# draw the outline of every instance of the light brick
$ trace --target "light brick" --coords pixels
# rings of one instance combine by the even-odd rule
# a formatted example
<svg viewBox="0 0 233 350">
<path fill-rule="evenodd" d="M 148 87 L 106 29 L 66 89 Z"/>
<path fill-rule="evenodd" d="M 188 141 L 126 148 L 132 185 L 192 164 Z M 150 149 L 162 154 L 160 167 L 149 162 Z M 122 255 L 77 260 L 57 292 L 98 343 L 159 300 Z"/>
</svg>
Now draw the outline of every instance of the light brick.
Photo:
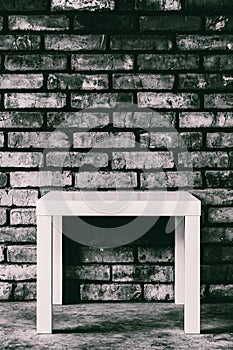
<svg viewBox="0 0 233 350">
<path fill-rule="evenodd" d="M 12 75 L 10 74 L 1 74 L 0 77 L 0 89 L 38 89 L 42 87 L 43 83 L 43 75 L 41 74 L 27 74 L 29 75 L 23 74 Z"/>
<path fill-rule="evenodd" d="M 145 70 L 149 69 L 160 70 L 167 70 L 171 71 L 176 70 L 188 70 L 197 69 L 199 65 L 199 59 L 198 55 L 178 54 L 139 54 L 138 57 L 138 62 L 139 70 Z"/>
<path fill-rule="evenodd" d="M 16 71 L 18 70 L 22 71 L 41 70 L 47 70 L 51 71 L 58 70 L 56 71 L 65 70 L 67 66 L 67 57 L 64 55 L 53 55 L 37 54 L 33 54 L 31 55 L 6 55 L 5 57 L 5 61 L 4 63 L 6 70 L 12 71 Z"/>
<path fill-rule="evenodd" d="M 173 88 L 175 77 L 171 75 L 165 75 L 143 74 L 114 74 L 113 77 L 113 88 L 116 89 L 147 89 L 160 90 L 164 90 L 168 89 L 169 90 Z"/>
<path fill-rule="evenodd" d="M 55 152 L 48 152 L 46 156 L 46 162 L 47 166 L 64 167 L 80 167 L 86 165 L 90 165 L 96 167 L 96 168 L 105 167 L 108 165 L 108 155 L 105 153 L 90 152 L 86 153 L 71 152 L 67 153 Z"/>
<path fill-rule="evenodd" d="M 178 156 L 178 163 L 183 165 L 184 167 L 188 167 L 192 166 L 195 168 L 200 168 L 205 167 L 210 168 L 223 167 L 227 168 L 229 164 L 229 157 L 227 152 L 220 151 L 212 152 L 208 152 L 203 151 L 199 152 L 181 153 Z"/>
<path fill-rule="evenodd" d="M 6 209 L 0 209 L 0 225 L 4 225 L 5 224 L 7 219 L 6 214 Z"/>
<path fill-rule="evenodd" d="M 87 300 L 96 301 L 105 301 L 109 300 L 114 301 L 124 301 L 128 300 L 128 301 L 140 299 L 142 294 L 141 287 L 139 284 L 119 284 L 113 283 L 111 284 L 85 284 L 80 286 L 80 292 L 81 300 L 89 301 Z"/>
<path fill-rule="evenodd" d="M 101 250 L 97 248 L 89 247 L 81 247 L 79 252 L 80 260 L 83 263 L 115 263 L 119 262 L 126 263 L 133 262 L 134 260 L 133 252 L 132 248 L 127 246 L 127 247 L 105 248 Z"/>
<path fill-rule="evenodd" d="M 144 128 L 142 129 L 151 128 L 157 128 L 164 127 L 166 128 L 173 127 L 175 123 L 175 113 L 171 112 L 148 112 L 143 111 L 139 112 L 134 112 L 136 113 L 128 112 L 114 112 L 113 115 L 113 124 L 115 127 L 134 128 Z"/>
<path fill-rule="evenodd" d="M 219 170 L 220 171 L 216 171 L 212 170 L 214 171 L 206 171 L 205 175 L 206 177 L 207 186 L 209 187 L 218 188 L 218 187 L 223 188 L 228 188 L 226 187 L 232 188 L 233 178 L 233 171 L 231 170 L 227 170 L 223 171 Z"/>
<path fill-rule="evenodd" d="M 40 44 L 41 38 L 37 35 L 25 35 L 21 34 L 23 35 L 1 35 L 0 38 L 0 50 L 11 50 L 16 51 L 25 50 L 32 51 L 37 50 L 40 48 Z"/>
<path fill-rule="evenodd" d="M 68 137 L 65 132 L 56 131 L 54 132 L 10 132 L 8 135 L 8 147 L 13 148 L 65 148 L 69 147 L 70 143 Z M 32 155 L 34 154 L 36 153 L 32 153 Z"/>
<path fill-rule="evenodd" d="M 219 93 L 220 94 L 209 94 L 204 96 L 204 107 L 206 108 L 210 108 L 229 109 L 233 107 L 233 94 L 231 93 L 227 93 L 223 94 Z"/>
<path fill-rule="evenodd" d="M 11 206 L 12 204 L 12 196 L 9 192 L 11 191 L 8 192 L 4 190 L 0 190 L 0 206 Z"/>
<path fill-rule="evenodd" d="M 36 247 L 34 246 L 8 246 L 7 251 L 7 261 L 13 263 L 35 263 L 36 261 Z"/>
<path fill-rule="evenodd" d="M 26 208 L 28 209 L 12 209 L 10 212 L 10 224 L 13 225 L 35 225 L 36 223 L 36 213 L 35 209 L 31 209 Z"/>
<path fill-rule="evenodd" d="M 141 147 L 158 148 L 171 148 L 178 147 L 179 136 L 177 132 L 149 132 L 151 133 L 146 133 L 140 134 L 140 141 Z"/>
<path fill-rule="evenodd" d="M 180 31 L 178 32 L 187 31 L 196 31 L 200 29 L 201 21 L 200 17 L 195 16 L 177 16 L 173 15 L 173 16 L 169 15 L 171 16 L 144 16 L 140 17 L 140 29 L 142 32 L 147 31 L 145 32 L 156 31 L 171 31 L 169 32 L 175 31 L 173 32 Z"/>
<path fill-rule="evenodd" d="M 16 206 L 36 206 L 36 202 L 38 199 L 38 191 L 36 190 L 21 190 L 13 189 L 8 192 L 8 194 L 12 200 L 12 204 Z"/>
<path fill-rule="evenodd" d="M 75 186 L 81 188 L 129 188 L 136 187 L 137 185 L 137 177 L 136 173 L 132 172 L 122 173 L 124 172 L 80 172 L 80 173 L 76 175 L 75 182 Z"/>
<path fill-rule="evenodd" d="M 21 108 L 61 108 L 65 106 L 66 104 L 66 95 L 61 93 L 7 93 L 9 94 L 5 94 L 5 108 L 14 108 L 12 109 Z"/>
<path fill-rule="evenodd" d="M 190 108 L 194 109 L 199 107 L 199 97 L 197 94 L 187 93 L 165 93 L 145 92 L 139 92 L 138 94 L 137 92 L 138 100 L 138 106 L 141 107 L 145 107 L 164 108 L 171 109 L 176 108 L 183 109 Z"/>
<path fill-rule="evenodd" d="M 10 175 L 10 182 L 12 187 L 32 187 L 47 186 L 62 187 L 67 185 L 71 185 L 71 177 L 70 173 L 66 171 L 62 173 L 59 171 L 41 171 L 39 172 L 12 172 Z"/>
<path fill-rule="evenodd" d="M 71 57 L 71 61 L 72 69 L 78 71 L 87 70 L 94 71 L 102 70 L 107 71 L 112 70 L 110 71 L 121 70 L 130 70 L 133 68 L 133 64 L 134 60 L 132 55 L 124 54 L 73 54 Z"/>
<path fill-rule="evenodd" d="M 5 282 L 0 282 L 0 300 L 9 300 L 12 292 L 12 284 Z"/>
<path fill-rule="evenodd" d="M 36 241 L 36 228 L 34 227 L 4 227 L 0 228 L 0 242 L 27 242 L 31 243 Z"/>
<path fill-rule="evenodd" d="M 4 262 L 5 260 L 5 256 L 4 252 L 6 248 L 5 247 L 5 246 L 0 245 L 0 263 Z"/>
<path fill-rule="evenodd" d="M 104 35 L 100 34 L 81 35 L 71 34 L 58 34 L 56 35 L 45 35 L 45 49 L 48 50 L 74 51 L 87 50 L 104 50 L 106 47 L 106 40 Z"/>
<path fill-rule="evenodd" d="M 85 74 L 50 74 L 48 78 L 48 89 L 52 90 L 54 89 L 65 90 L 69 89 L 70 90 L 100 90 L 107 89 L 108 87 L 108 76 L 104 74 L 95 75 Z"/>
<path fill-rule="evenodd" d="M 202 185 L 202 177 L 200 172 L 183 171 L 175 172 L 171 172 L 167 172 L 166 173 L 162 172 L 146 173 L 140 175 L 141 181 L 141 185 L 142 189 L 149 188 L 172 188 L 176 187 L 183 188 L 201 187 Z"/>
<path fill-rule="evenodd" d="M 36 283 L 30 282 L 26 282 L 22 283 L 17 283 L 16 287 L 14 290 L 14 300 L 18 301 L 31 300 L 36 300 Z"/>
<path fill-rule="evenodd" d="M 233 127 L 233 113 L 231 112 L 219 112 L 216 114 L 212 112 L 183 112 L 179 114 L 179 126 L 183 128 L 185 127 L 189 128 L 212 127 L 210 128 L 219 127 Z"/>
<path fill-rule="evenodd" d="M 0 158 L 1 166 L 4 167 L 10 168 L 19 167 L 30 168 L 42 166 L 43 162 L 43 156 L 41 153 L 35 152 L 25 153 L 27 152 L 13 152 L 15 153 L 9 152 L 0 152 Z"/>
<path fill-rule="evenodd" d="M 112 168 L 115 169 L 141 169 L 164 168 L 172 168 L 174 165 L 174 161 L 172 152 L 146 152 L 112 152 Z"/>
<path fill-rule="evenodd" d="M 73 147 L 78 148 L 120 148 L 135 147 L 135 138 L 134 133 L 130 132 L 113 133 L 103 132 L 81 132 L 77 133 L 74 133 L 73 136 L 74 140 L 73 141 Z"/>
<path fill-rule="evenodd" d="M 43 122 L 43 117 L 42 113 L 36 112 L 0 112 L 0 127 L 3 128 L 39 128 L 42 126 Z"/>
<path fill-rule="evenodd" d="M 111 49 L 116 50 L 164 50 L 166 51 L 171 50 L 172 46 L 173 46 L 170 37 L 163 35 L 158 36 L 156 35 L 139 35 L 141 36 L 133 35 L 116 35 L 111 37 Z"/>
<path fill-rule="evenodd" d="M 8 25 L 10 30 L 20 30 L 41 31 L 52 31 L 56 30 L 56 31 L 69 29 L 69 21 L 67 17 L 66 16 L 62 16 L 30 15 L 31 16 L 27 15 L 22 16 L 16 15 L 18 16 L 9 16 L 9 23 Z"/>
<path fill-rule="evenodd" d="M 233 55 L 229 54 L 227 55 L 221 54 L 223 55 L 210 55 L 204 56 L 204 60 L 203 65 L 205 70 L 221 71 L 224 70 L 230 70 L 232 69 L 233 59 Z"/>
<path fill-rule="evenodd" d="M 233 35 L 224 34 L 218 35 L 195 35 L 191 34 L 189 35 L 177 35 L 177 45 L 179 49 L 184 50 L 232 50 L 233 48 Z"/>
<path fill-rule="evenodd" d="M 98 107 L 107 108 L 111 108 L 116 107 L 116 105 L 120 103 L 123 105 L 134 102 L 133 101 L 133 97 L 131 93 L 96 93 L 84 94 L 72 93 L 71 96 L 71 106 L 75 108 L 85 109 L 86 108 L 100 108 Z"/>
<path fill-rule="evenodd" d="M 173 269 L 171 266 L 149 265 L 116 265 L 112 266 L 113 274 L 112 280 L 117 282 L 121 281 L 122 282 L 159 282 L 169 282 L 173 281 Z"/>
<path fill-rule="evenodd" d="M 47 114 L 47 123 L 48 127 L 52 127 L 67 128 L 71 127 L 80 128 L 90 128 L 101 127 L 105 126 L 109 124 L 109 113 L 93 112 L 51 112 Z"/>
<path fill-rule="evenodd" d="M 69 266 L 65 267 L 65 271 L 64 272 L 65 278 L 69 278 L 83 280 L 99 280 L 106 281 L 110 280 L 110 267 L 108 266 L 94 265 L 89 266 Z"/>
<path fill-rule="evenodd" d="M 65 0 L 52 0 L 51 4 L 51 8 L 53 11 L 58 10 L 69 10 L 90 11 L 111 10 L 115 9 L 115 1 L 111 0 L 94 0 L 96 1 L 90 0 L 84 0 L 86 1 L 80 0 L 69 0 L 69 3 Z"/>
<path fill-rule="evenodd" d="M 207 141 L 207 147 L 214 148 L 224 148 L 233 147 L 233 135 L 232 131 L 231 133 L 218 132 L 220 133 L 207 133 L 207 138 L 206 143 Z"/>
<path fill-rule="evenodd" d="M 179 0 L 167 0 L 163 1 L 157 0 L 137 0 L 136 3 L 136 9 L 139 10 L 146 10 L 144 9 L 151 11 L 177 11 L 181 10 L 181 1 Z"/>
<path fill-rule="evenodd" d="M 145 284 L 144 287 L 144 297 L 146 301 L 167 301 L 174 300 L 174 289 L 172 284 Z"/>
<path fill-rule="evenodd" d="M 225 208 L 210 208 L 209 210 L 209 214 L 208 219 L 209 217 L 209 222 L 214 223 L 232 223 L 233 221 L 233 207 L 227 207 Z"/>
<path fill-rule="evenodd" d="M 3 281 L 6 280 L 22 280 L 35 279 L 36 277 L 36 265 L 28 265 L 26 264 L 18 265 L 14 264 L 10 265 L 3 264 L 5 265 L 0 265 L 0 272 L 1 278 Z"/>
<path fill-rule="evenodd" d="M 173 262 L 174 259 L 173 248 L 167 247 L 162 248 L 154 247 L 138 247 L 138 258 L 139 262 L 144 263 L 148 263 L 167 262 Z"/>
</svg>

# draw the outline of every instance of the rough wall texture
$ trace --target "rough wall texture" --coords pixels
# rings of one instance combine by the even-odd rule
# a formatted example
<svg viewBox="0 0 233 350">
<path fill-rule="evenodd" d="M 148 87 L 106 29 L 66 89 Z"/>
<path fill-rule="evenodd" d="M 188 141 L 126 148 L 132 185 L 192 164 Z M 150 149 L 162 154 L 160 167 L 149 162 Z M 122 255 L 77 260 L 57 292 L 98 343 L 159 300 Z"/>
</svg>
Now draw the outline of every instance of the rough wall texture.
<svg viewBox="0 0 233 350">
<path fill-rule="evenodd" d="M 190 152 L 194 170 L 194 193 L 202 202 L 202 296 L 206 298 L 233 298 L 233 169 L 233 89 L 233 0 L 36 0 L 0 0 L 0 48 L 1 52 L 0 97 L 0 187 L 0 300 L 29 300 L 35 298 L 36 284 L 36 234 L 35 201 L 45 192 L 62 184 L 67 189 L 114 188 L 116 184 L 122 188 L 139 190 L 186 187 L 188 183 L 185 158 L 177 152 L 177 139 L 169 128 L 164 132 L 167 120 L 177 129 Z M 173 300 L 173 235 L 164 235 L 165 221 L 161 219 L 154 229 L 156 235 L 149 232 L 144 238 L 129 246 L 107 250 L 90 249 L 65 242 L 65 297 L 67 301 L 90 300 Z M 157 114 L 109 113 L 106 109 L 100 113 L 78 113 L 79 110 L 91 106 L 113 107 L 117 102 L 133 102 L 140 107 L 151 107 Z M 84 154 L 100 139 L 107 141 L 102 148 L 86 158 L 92 170 L 77 174 Z M 63 174 L 59 173 L 61 152 L 70 147 L 70 154 L 65 160 Z M 177 176 L 174 159 L 183 167 L 183 173 Z M 38 170 L 44 171 L 44 183 L 39 183 Z M 61 121 L 64 125 L 64 131 L 53 132 Z M 146 146 L 154 153 L 143 153 Z M 162 166 L 168 175 L 157 171 Z M 172 153 L 166 152 L 166 147 L 173 148 Z M 95 167 L 99 170 L 96 177 Z M 91 129 L 91 134 L 84 130 Z"/>
</svg>

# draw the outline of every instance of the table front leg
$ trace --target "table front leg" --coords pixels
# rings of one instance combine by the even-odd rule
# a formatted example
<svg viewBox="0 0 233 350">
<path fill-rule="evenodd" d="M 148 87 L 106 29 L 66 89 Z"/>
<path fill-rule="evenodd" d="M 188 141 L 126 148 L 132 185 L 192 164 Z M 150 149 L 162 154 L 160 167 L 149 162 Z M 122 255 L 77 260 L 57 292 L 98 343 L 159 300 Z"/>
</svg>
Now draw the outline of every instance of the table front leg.
<svg viewBox="0 0 233 350">
<path fill-rule="evenodd" d="M 200 216 L 186 216 L 185 221 L 185 296 L 184 319 L 184 327 L 185 333 L 193 333 L 200 334 Z"/>
<path fill-rule="evenodd" d="M 53 216 L 53 304 L 62 305 L 62 216 Z"/>
<path fill-rule="evenodd" d="M 37 333 L 52 333 L 52 221 L 50 216 L 37 216 Z"/>
<path fill-rule="evenodd" d="M 184 223 L 184 217 L 175 217 L 175 304 L 184 304 L 185 300 L 185 244 Z"/>
</svg>

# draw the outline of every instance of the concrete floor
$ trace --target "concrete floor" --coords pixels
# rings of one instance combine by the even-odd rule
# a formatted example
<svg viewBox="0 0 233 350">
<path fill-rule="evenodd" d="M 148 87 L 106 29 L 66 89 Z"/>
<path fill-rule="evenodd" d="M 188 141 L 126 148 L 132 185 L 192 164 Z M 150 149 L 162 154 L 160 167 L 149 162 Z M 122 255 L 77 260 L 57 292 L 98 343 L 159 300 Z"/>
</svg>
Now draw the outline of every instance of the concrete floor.
<svg viewBox="0 0 233 350">
<path fill-rule="evenodd" d="M 0 303 L 1 326 L 0 331 L 0 349 L 74 349 L 83 350 L 89 349 L 93 350 L 112 349 L 128 350 L 145 349 L 161 350 L 166 349 L 191 349 L 209 349 L 233 349 L 233 304 L 203 304 L 201 310 L 201 335 L 185 335 L 183 331 L 183 306 L 176 306 L 172 304 L 148 303 L 126 303 L 90 304 L 55 306 L 53 311 L 54 317 L 54 333 L 50 335 L 36 335 L 36 302 L 21 303 Z"/>
</svg>

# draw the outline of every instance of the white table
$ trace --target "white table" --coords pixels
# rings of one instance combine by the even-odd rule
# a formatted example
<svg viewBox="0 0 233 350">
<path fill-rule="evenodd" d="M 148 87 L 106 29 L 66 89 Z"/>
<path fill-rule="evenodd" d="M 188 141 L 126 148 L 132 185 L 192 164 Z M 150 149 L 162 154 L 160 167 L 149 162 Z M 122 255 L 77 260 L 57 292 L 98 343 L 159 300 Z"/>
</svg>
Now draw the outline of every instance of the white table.
<svg viewBox="0 0 233 350">
<path fill-rule="evenodd" d="M 200 333 L 200 226 L 201 202 L 190 193 L 181 191 L 169 192 L 150 191 L 146 192 L 120 191 L 122 192 L 108 191 L 67 192 L 50 192 L 37 201 L 37 333 L 52 333 L 52 304 L 62 304 L 62 216 L 114 216 L 129 216 L 175 216 L 175 304 L 184 304 L 184 333 Z"/>
</svg>

